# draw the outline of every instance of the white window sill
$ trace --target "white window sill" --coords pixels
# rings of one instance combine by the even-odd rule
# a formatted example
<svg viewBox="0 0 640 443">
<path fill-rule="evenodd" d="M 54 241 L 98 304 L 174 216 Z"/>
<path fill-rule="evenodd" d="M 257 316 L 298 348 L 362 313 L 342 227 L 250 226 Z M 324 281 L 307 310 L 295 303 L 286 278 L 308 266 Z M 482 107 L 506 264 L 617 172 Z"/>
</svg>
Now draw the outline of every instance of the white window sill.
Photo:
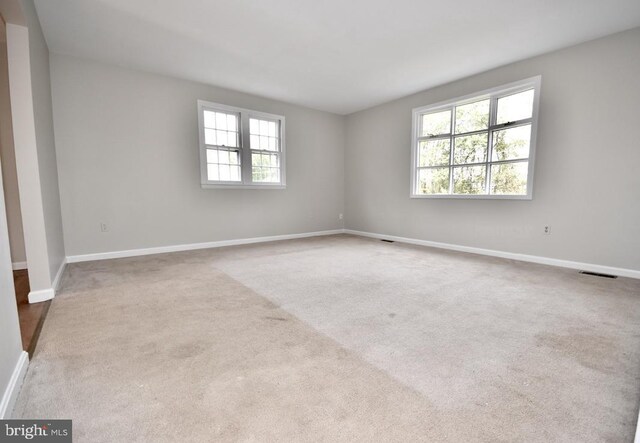
<svg viewBox="0 0 640 443">
<path fill-rule="evenodd" d="M 412 194 L 409 198 L 420 199 L 460 199 L 483 200 L 532 200 L 532 195 L 428 195 Z"/>
<path fill-rule="evenodd" d="M 215 184 L 205 183 L 207 184 L 201 184 L 202 189 L 243 189 L 266 190 L 281 190 L 286 189 L 286 185 L 280 184 L 274 184 L 272 185 L 266 184 Z"/>
</svg>

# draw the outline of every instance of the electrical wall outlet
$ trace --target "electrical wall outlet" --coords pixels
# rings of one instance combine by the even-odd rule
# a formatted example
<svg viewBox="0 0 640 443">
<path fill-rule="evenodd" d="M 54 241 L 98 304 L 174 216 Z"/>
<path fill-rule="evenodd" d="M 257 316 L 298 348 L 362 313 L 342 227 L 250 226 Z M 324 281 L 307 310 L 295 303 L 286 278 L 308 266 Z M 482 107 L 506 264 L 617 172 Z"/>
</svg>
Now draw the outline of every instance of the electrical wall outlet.
<svg viewBox="0 0 640 443">
<path fill-rule="evenodd" d="M 549 225 L 545 225 L 544 228 L 543 233 L 546 235 L 550 235 L 551 233 L 551 227 Z"/>
<path fill-rule="evenodd" d="M 106 223 L 102 223 L 101 221 L 100 226 L 100 231 L 103 232 L 108 232 L 108 227 Z"/>
<path fill-rule="evenodd" d="M 340 220 L 344 220 L 342 219 L 344 218 L 342 213 L 339 213 L 338 215 L 338 219 Z"/>
</svg>

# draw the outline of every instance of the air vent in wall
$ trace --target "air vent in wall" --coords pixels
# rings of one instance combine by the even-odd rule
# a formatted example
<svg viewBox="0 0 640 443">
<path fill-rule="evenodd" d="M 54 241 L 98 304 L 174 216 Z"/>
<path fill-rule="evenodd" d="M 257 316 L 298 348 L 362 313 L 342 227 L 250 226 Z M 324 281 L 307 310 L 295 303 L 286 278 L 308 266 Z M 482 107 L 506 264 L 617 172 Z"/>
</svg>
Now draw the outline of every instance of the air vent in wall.
<svg viewBox="0 0 640 443">
<path fill-rule="evenodd" d="M 599 273 L 587 271 L 579 271 L 579 273 L 587 275 L 595 276 L 604 278 L 608 278 L 613 279 L 617 278 L 617 276 L 608 274 Z"/>
</svg>

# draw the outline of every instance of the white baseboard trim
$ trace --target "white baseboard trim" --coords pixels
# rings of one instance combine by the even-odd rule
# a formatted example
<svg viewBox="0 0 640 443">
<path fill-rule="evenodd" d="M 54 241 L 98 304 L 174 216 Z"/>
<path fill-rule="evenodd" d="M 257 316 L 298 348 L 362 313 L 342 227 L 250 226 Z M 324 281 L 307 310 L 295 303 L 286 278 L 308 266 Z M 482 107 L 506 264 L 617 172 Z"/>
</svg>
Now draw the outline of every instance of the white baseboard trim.
<svg viewBox="0 0 640 443">
<path fill-rule="evenodd" d="M 7 419 L 11 417 L 19 393 L 28 368 L 29 360 L 27 351 L 22 351 L 15 365 L 12 375 L 0 401 L 0 419 Z"/>
<path fill-rule="evenodd" d="M 389 235 L 346 229 L 343 231 L 348 234 L 379 239 L 386 239 L 404 243 L 437 248 L 490 256 L 548 265 L 553 266 L 587 271 L 614 275 L 631 278 L 640 279 L 640 270 L 627 269 L 594 264 L 571 261 L 509 252 L 479 248 L 459 245 L 422 240 Z"/>
<path fill-rule="evenodd" d="M 45 289 L 41 290 L 31 291 L 28 296 L 29 304 L 36 303 L 46 301 L 54 298 L 60 284 L 62 276 L 66 267 L 67 262 L 67 258 L 64 258 L 56 274 L 52 283 L 52 288 Z"/>
<path fill-rule="evenodd" d="M 29 292 L 28 299 L 30 304 L 35 303 L 46 301 L 54 298 L 55 292 L 53 288 L 50 288 L 42 290 L 32 291 Z"/>
<path fill-rule="evenodd" d="M 25 261 L 23 262 L 13 262 L 12 265 L 12 269 L 15 270 L 22 270 L 27 269 L 27 262 Z"/>
<path fill-rule="evenodd" d="M 66 267 L 67 261 L 66 257 L 65 257 L 62 262 L 52 283 L 52 287 L 54 291 L 54 293 L 57 292 L 61 281 L 62 276 Z"/>
<path fill-rule="evenodd" d="M 348 229 L 335 229 L 331 230 L 294 234 L 290 234 L 240 239 L 177 245 L 138 249 L 68 256 L 62 266 L 56 279 L 56 290 L 65 265 L 68 263 L 72 263 L 130 257 L 174 252 L 258 243 L 346 233 L 347 234 L 379 239 L 389 239 L 397 242 L 477 254 L 554 266 L 573 269 L 609 274 L 625 277 L 640 279 L 640 270 L 627 269 L 587 263 L 517 253 L 430 241 Z"/>
<path fill-rule="evenodd" d="M 67 256 L 66 263 L 72 263 L 110 259 L 130 257 L 191 250 L 215 248 L 229 246 L 295 239 L 340 234 L 344 233 L 343 229 L 330 230 L 302 233 L 260 237 L 231 240 L 226 240 L 198 243 L 156 247 L 141 249 L 127 250 L 79 255 L 71 256 Z"/>
</svg>

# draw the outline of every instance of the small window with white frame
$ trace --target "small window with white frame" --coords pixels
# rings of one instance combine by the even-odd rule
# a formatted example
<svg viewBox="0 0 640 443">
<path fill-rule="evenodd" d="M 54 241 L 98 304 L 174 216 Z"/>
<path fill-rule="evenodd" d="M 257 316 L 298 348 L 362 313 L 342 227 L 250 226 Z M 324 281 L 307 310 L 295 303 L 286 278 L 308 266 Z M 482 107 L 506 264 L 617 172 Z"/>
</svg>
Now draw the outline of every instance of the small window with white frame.
<svg viewBox="0 0 640 443">
<path fill-rule="evenodd" d="M 285 173 L 284 116 L 277 115 L 198 100 L 198 112 L 200 147 L 201 185 L 205 188 L 262 188 L 281 189 L 286 186 Z"/>
<path fill-rule="evenodd" d="M 411 182 L 411 198 L 469 198 L 532 199 L 534 159 L 540 85 L 542 79 L 538 76 L 453 100 L 414 109 L 413 114 Z"/>
</svg>

